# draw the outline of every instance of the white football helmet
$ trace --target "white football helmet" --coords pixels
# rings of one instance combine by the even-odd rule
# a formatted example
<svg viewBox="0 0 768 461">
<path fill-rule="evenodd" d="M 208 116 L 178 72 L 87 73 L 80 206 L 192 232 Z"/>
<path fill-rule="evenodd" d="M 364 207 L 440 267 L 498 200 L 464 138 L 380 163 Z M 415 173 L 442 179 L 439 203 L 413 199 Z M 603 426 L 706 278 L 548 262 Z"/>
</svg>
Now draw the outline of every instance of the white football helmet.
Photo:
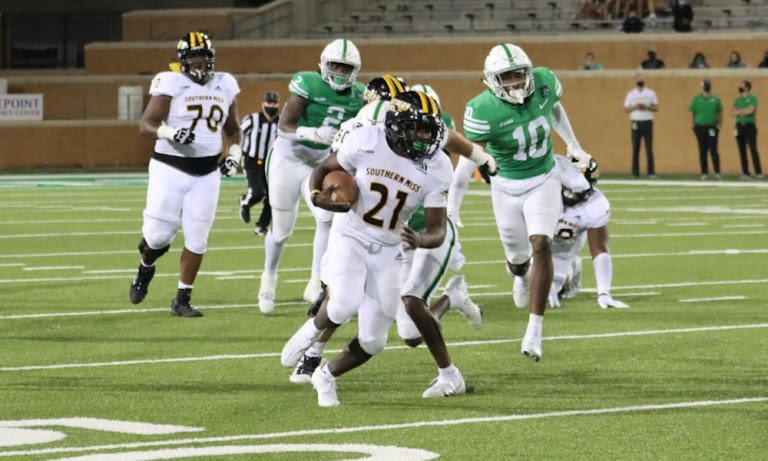
<svg viewBox="0 0 768 461">
<path fill-rule="evenodd" d="M 336 91 L 341 91 L 350 87 L 355 83 L 358 72 L 361 66 L 361 60 L 359 52 L 357 48 L 351 41 L 344 39 L 336 39 L 327 45 L 324 49 L 321 54 L 319 66 L 323 80 Z M 353 68 L 349 74 L 333 72 L 330 67 L 331 63 L 340 63 L 352 66 Z"/>
<path fill-rule="evenodd" d="M 494 46 L 485 60 L 484 69 L 484 82 L 493 92 L 499 98 L 513 104 L 523 104 L 525 99 L 534 92 L 533 65 L 529 57 L 520 47 L 508 43 Z M 525 78 L 522 87 L 518 85 L 503 85 L 501 75 L 509 71 L 525 73 Z"/>
<path fill-rule="evenodd" d="M 438 106 L 441 106 L 441 102 L 439 96 L 431 86 L 426 84 L 417 84 L 409 87 L 410 90 L 420 91 L 432 97 L 437 102 Z"/>
</svg>

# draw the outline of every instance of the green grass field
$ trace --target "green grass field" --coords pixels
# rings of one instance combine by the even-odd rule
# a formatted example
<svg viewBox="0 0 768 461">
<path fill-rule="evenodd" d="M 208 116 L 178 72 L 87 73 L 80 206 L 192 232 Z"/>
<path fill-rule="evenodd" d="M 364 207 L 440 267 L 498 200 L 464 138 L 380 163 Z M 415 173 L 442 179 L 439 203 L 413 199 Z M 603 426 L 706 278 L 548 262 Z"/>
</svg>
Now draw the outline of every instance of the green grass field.
<svg viewBox="0 0 768 461">
<path fill-rule="evenodd" d="M 278 359 L 283 343 L 306 318 L 307 305 L 299 300 L 309 273 L 313 226 L 305 208 L 284 256 L 275 314 L 263 317 L 256 307 L 259 274 L 263 263 L 263 240 L 237 218 L 236 197 L 245 188 L 242 178 L 225 181 L 207 255 L 192 300 L 206 315 L 201 320 L 170 317 L 168 309 L 176 288 L 181 235 L 160 262 L 147 299 L 137 307 L 128 302 L 128 286 L 136 268 L 146 177 L 138 174 L 94 177 L 0 178 L 0 443 L 0 459 L 221 459 L 236 460 L 443 459 L 448 460 L 561 459 L 765 459 L 768 447 L 768 279 L 765 262 L 768 251 L 768 183 L 711 183 L 603 181 L 601 187 L 612 204 L 613 296 L 632 305 L 629 310 L 601 310 L 596 303 L 591 263 L 585 258 L 584 292 L 546 314 L 544 356 L 538 364 L 520 355 L 519 346 L 528 313 L 514 308 L 485 184 L 474 184 L 464 204 L 462 242 L 471 296 L 485 311 L 485 327 L 473 331 L 458 313 L 450 311 L 442 321 L 452 357 L 476 392 L 466 396 L 429 400 L 420 397 L 437 370 L 425 348 L 407 349 L 392 330 L 387 351 L 338 380 L 341 408 L 318 408 L 312 387 L 291 384 Z M 332 357 L 357 333 L 354 323 L 339 330 L 325 356 Z"/>
</svg>

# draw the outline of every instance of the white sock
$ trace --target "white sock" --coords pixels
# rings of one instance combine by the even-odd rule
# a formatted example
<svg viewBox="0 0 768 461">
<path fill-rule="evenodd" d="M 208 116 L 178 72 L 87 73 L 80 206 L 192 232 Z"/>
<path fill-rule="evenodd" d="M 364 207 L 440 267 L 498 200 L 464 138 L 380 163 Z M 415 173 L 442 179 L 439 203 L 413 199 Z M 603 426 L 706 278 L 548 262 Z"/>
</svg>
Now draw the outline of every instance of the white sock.
<svg viewBox="0 0 768 461">
<path fill-rule="evenodd" d="M 328 343 L 316 341 L 307 351 L 304 355 L 311 357 L 321 357 L 327 344 Z"/>
<path fill-rule="evenodd" d="M 526 336 L 532 335 L 536 337 L 541 337 L 542 333 L 542 328 L 543 316 L 531 313 L 529 315 L 529 320 L 526 331 Z"/>
<path fill-rule="evenodd" d="M 327 378 L 335 380 L 335 376 L 330 372 L 328 365 L 328 362 L 321 367 L 321 372 L 325 374 L 327 377 Z"/>
<path fill-rule="evenodd" d="M 598 255 L 593 259 L 593 264 L 595 275 L 598 294 L 609 294 L 611 290 L 612 280 L 612 259 L 609 253 L 605 252 Z"/>
<path fill-rule="evenodd" d="M 454 377 L 459 371 L 457 367 L 454 367 L 456 366 L 452 364 L 445 368 L 438 368 L 439 376 L 440 377 L 446 379 L 448 379 Z"/>
<path fill-rule="evenodd" d="M 270 230 L 265 239 L 265 266 L 264 270 L 271 273 L 275 273 L 279 264 L 283 250 L 284 250 L 285 243 L 279 243 L 275 241 Z"/>
<path fill-rule="evenodd" d="M 322 258 L 326 251 L 328 244 L 328 239 L 332 222 L 321 222 L 317 221 L 313 244 L 312 278 L 320 278 L 320 269 Z"/>
<path fill-rule="evenodd" d="M 193 287 L 193 285 L 189 285 L 179 281 L 178 284 L 177 288 L 180 289 L 192 289 Z"/>
</svg>

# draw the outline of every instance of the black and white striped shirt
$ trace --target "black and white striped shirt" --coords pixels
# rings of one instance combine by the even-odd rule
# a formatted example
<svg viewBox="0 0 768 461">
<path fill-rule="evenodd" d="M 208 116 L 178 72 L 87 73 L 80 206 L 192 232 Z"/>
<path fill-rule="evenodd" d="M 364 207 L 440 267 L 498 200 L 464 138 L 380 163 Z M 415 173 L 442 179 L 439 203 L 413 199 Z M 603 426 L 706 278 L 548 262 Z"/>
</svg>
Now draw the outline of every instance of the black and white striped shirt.
<svg viewBox="0 0 768 461">
<path fill-rule="evenodd" d="M 243 168 L 248 169 L 263 168 L 266 156 L 274 141 L 277 135 L 278 115 L 271 122 L 266 119 L 262 112 L 257 112 L 249 115 L 244 118 L 241 124 L 241 128 L 244 136 L 243 147 L 244 159 Z"/>
</svg>

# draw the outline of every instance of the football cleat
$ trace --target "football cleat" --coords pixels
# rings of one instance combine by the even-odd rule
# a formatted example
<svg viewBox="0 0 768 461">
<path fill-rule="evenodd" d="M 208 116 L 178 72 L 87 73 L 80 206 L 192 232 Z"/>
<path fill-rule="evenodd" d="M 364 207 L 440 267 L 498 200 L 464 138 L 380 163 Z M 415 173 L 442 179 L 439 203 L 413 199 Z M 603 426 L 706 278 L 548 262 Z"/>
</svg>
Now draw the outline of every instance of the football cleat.
<svg viewBox="0 0 768 461">
<path fill-rule="evenodd" d="M 435 378 L 432 382 L 430 387 L 423 392 L 422 396 L 424 398 L 436 398 L 452 396 L 465 394 L 467 392 L 465 382 L 461 373 L 457 371 L 456 376 L 452 379 L 445 379 L 441 377 Z"/>
<path fill-rule="evenodd" d="M 514 276 L 513 293 L 513 299 L 516 307 L 521 309 L 529 306 L 530 302 L 529 279 L 530 275 L 527 273 L 523 276 Z"/>
<path fill-rule="evenodd" d="M 320 336 L 323 331 L 316 328 L 314 324 L 314 318 L 309 318 L 293 335 L 286 343 L 283 348 L 281 354 L 281 363 L 283 367 L 291 368 L 297 365 L 304 355 L 304 354 Z"/>
<path fill-rule="evenodd" d="M 266 314 L 273 312 L 275 305 L 275 295 L 277 280 L 277 273 L 269 273 L 265 271 L 262 274 L 261 279 L 261 283 L 258 296 L 258 305 L 261 313 Z"/>
<path fill-rule="evenodd" d="M 259 236 L 266 236 L 268 232 L 268 230 L 266 227 L 257 225 L 254 230 L 254 233 Z"/>
<path fill-rule="evenodd" d="M 130 291 L 130 300 L 132 304 L 140 304 L 146 296 L 148 291 L 148 286 L 152 279 L 155 273 L 155 266 L 146 267 L 140 264 L 136 275 L 131 284 Z"/>
<path fill-rule="evenodd" d="M 250 212 L 250 208 L 245 201 L 245 195 L 240 195 L 238 200 L 239 210 L 239 214 L 240 218 L 243 223 L 249 223 L 251 219 Z"/>
<path fill-rule="evenodd" d="M 318 405 L 322 407 L 332 407 L 340 405 L 337 395 L 337 389 L 336 378 L 328 372 L 327 365 L 325 365 L 316 369 L 311 378 L 311 382 L 317 393 L 318 397 Z"/>
<path fill-rule="evenodd" d="M 561 290 L 561 297 L 565 299 L 570 299 L 575 297 L 581 289 L 582 274 L 583 268 L 581 258 L 577 257 L 572 260 L 572 272 Z"/>
<path fill-rule="evenodd" d="M 472 328 L 477 329 L 481 328 L 483 324 L 482 310 L 471 300 L 467 291 L 467 285 L 464 276 L 456 275 L 451 278 L 445 286 L 444 293 L 451 292 L 456 293 L 462 301 L 458 306 L 451 306 L 459 311 L 466 319 Z"/>
<path fill-rule="evenodd" d="M 521 351 L 523 355 L 531 358 L 535 361 L 539 361 L 542 356 L 541 337 L 533 335 L 526 334 L 521 344 Z"/>
<path fill-rule="evenodd" d="M 304 355 L 289 378 L 289 381 L 296 384 L 303 384 L 310 383 L 312 375 L 321 364 L 322 357 L 311 357 Z"/>
<path fill-rule="evenodd" d="M 310 303 L 314 303 L 322 291 L 321 283 L 319 278 L 313 276 L 308 282 L 306 286 L 303 294 L 303 298 L 306 302 Z"/>
<path fill-rule="evenodd" d="M 201 317 L 204 315 L 192 306 L 188 300 L 182 301 L 178 299 L 174 299 L 171 305 L 171 309 L 170 313 L 174 316 L 194 318 L 192 317 Z"/>
</svg>

